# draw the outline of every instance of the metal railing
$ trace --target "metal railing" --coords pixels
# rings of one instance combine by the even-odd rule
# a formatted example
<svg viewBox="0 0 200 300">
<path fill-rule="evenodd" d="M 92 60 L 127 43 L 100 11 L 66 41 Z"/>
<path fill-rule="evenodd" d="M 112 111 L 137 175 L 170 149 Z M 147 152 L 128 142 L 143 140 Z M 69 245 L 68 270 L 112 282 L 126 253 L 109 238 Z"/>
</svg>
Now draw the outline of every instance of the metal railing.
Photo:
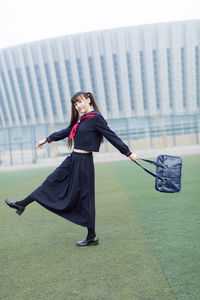
<svg viewBox="0 0 200 300">
<path fill-rule="evenodd" d="M 176 146 L 183 145 L 200 144 L 200 115 L 194 115 L 186 116 L 185 122 L 183 118 L 178 121 L 174 116 L 158 119 L 151 117 L 144 118 L 142 123 L 141 118 L 123 119 L 117 119 L 108 121 L 108 123 L 120 138 L 128 143 L 135 143 L 136 147 L 133 148 L 137 149 L 137 141 L 144 140 L 147 142 L 143 147 L 148 147 L 152 148 L 159 147 L 164 144 L 165 147 L 169 146 L 169 138 L 170 140 L 170 146 Z M 0 166 L 17 164 L 36 163 L 42 159 L 65 155 L 69 152 L 66 147 L 66 140 L 61 141 L 58 143 L 52 143 L 44 147 L 38 151 L 35 146 L 37 140 L 41 139 L 41 132 L 32 126 L 26 126 L 26 136 L 23 137 L 24 130 L 22 127 L 22 135 L 17 137 L 13 133 L 13 128 L 8 128 L 0 129 L 0 153 Z M 62 123 L 54 126 L 45 124 L 45 133 L 51 133 L 53 128 L 55 131 L 60 129 L 56 127 L 64 128 Z M 109 151 L 106 139 L 105 141 L 104 151 Z M 136 126 L 139 122 L 141 125 Z M 5 142 L 3 136 L 6 137 Z"/>
</svg>

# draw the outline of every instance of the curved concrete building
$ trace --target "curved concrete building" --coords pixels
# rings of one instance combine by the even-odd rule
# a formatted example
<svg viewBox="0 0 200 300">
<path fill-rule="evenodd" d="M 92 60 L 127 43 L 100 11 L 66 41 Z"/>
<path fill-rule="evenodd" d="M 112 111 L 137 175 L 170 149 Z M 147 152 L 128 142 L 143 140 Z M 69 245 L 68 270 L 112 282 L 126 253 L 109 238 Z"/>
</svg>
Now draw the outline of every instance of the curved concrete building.
<svg viewBox="0 0 200 300">
<path fill-rule="evenodd" d="M 1 137 L 6 135 L 3 129 L 11 128 L 10 135 L 16 135 L 14 131 L 18 131 L 17 135 L 25 137 L 27 128 L 32 128 L 36 137 L 49 133 L 44 124 L 50 124 L 54 127 L 61 127 L 69 122 L 70 114 L 70 100 L 72 95 L 79 90 L 92 91 L 103 114 L 110 124 L 117 124 L 119 130 L 127 130 L 127 120 L 129 120 L 129 128 L 143 130 L 147 127 L 145 123 L 148 118 L 159 118 L 163 117 L 167 120 L 173 116 L 183 122 L 181 116 L 186 115 L 197 115 L 200 111 L 200 20 L 153 24 L 84 33 L 59 37 L 18 45 L 0 50 L 0 129 Z"/>
</svg>

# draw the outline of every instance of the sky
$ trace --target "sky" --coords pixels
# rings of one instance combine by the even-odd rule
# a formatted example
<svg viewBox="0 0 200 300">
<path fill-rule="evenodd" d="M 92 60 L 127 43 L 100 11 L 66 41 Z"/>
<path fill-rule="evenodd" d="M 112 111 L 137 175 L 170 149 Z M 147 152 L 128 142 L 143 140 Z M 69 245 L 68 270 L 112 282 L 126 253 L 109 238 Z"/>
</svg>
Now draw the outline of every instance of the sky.
<svg viewBox="0 0 200 300">
<path fill-rule="evenodd" d="M 200 19 L 200 11 L 198 6 L 199 0 L 0 0 L 0 49 L 19 44 L 50 38 L 79 33 L 86 32 L 131 26 L 147 24 Z"/>
</svg>

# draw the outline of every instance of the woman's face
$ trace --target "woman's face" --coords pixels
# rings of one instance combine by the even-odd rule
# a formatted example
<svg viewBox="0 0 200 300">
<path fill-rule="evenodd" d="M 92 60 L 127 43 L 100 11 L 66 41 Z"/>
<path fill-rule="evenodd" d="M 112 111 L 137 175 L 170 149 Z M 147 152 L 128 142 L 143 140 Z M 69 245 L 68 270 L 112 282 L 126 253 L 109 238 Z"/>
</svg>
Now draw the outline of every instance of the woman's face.
<svg viewBox="0 0 200 300">
<path fill-rule="evenodd" d="M 82 96 L 78 96 L 76 102 L 74 104 L 75 109 L 81 114 L 83 114 L 88 113 L 91 109 L 91 107 L 89 103 L 90 103 L 90 99 L 88 97 L 87 99 Z"/>
</svg>

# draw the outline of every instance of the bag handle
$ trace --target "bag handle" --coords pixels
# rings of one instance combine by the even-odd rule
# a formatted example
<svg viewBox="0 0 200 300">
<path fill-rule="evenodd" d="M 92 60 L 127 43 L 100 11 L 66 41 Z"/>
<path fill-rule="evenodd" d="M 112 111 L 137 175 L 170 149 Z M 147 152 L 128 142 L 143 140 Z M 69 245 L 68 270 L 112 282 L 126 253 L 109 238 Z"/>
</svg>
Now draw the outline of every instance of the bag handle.
<svg viewBox="0 0 200 300">
<path fill-rule="evenodd" d="M 158 178 L 163 181 L 166 180 L 160 176 L 156 173 L 155 173 L 144 167 L 142 165 L 135 161 L 135 163 L 148 173 L 153 176 L 153 177 Z M 143 159 L 139 158 L 139 159 L 153 164 L 156 165 L 160 166 L 160 165 L 153 161 Z"/>
<path fill-rule="evenodd" d="M 152 164 L 159 167 L 166 168 L 164 166 L 154 161 L 140 158 L 140 159 L 144 161 Z"/>
</svg>

